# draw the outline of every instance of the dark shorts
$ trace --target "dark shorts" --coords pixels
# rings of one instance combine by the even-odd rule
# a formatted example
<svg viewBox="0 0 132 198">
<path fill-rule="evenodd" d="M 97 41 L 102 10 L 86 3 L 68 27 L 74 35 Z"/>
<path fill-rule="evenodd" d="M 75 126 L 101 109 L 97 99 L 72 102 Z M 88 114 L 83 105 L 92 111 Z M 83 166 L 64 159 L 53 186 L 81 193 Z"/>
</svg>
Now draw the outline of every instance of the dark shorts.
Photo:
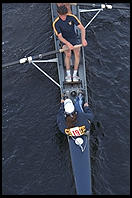
<svg viewBox="0 0 132 198">
<path fill-rule="evenodd" d="M 69 41 L 73 46 L 76 45 L 82 44 L 81 43 L 81 42 L 80 38 L 76 38 L 78 39 L 74 39 L 70 41 Z M 66 45 L 64 43 L 60 42 L 60 46 L 63 47 L 63 45 Z"/>
</svg>

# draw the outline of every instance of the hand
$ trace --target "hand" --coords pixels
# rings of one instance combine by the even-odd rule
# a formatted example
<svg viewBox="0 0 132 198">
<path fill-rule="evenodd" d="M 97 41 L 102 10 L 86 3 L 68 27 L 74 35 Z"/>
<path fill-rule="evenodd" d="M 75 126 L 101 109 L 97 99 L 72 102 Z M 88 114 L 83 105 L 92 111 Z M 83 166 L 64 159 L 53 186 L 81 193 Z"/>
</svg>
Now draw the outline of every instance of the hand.
<svg viewBox="0 0 132 198">
<path fill-rule="evenodd" d="M 82 44 L 84 47 L 87 46 L 87 42 L 85 38 L 83 41 L 82 39 Z"/>
<path fill-rule="evenodd" d="M 61 103 L 64 103 L 64 101 L 65 100 L 61 99 Z"/>
<path fill-rule="evenodd" d="M 74 48 L 74 46 L 69 42 L 68 41 L 67 46 L 70 50 L 73 50 Z"/>
<path fill-rule="evenodd" d="M 86 106 L 89 106 L 87 102 L 84 104 L 84 108 Z"/>
</svg>

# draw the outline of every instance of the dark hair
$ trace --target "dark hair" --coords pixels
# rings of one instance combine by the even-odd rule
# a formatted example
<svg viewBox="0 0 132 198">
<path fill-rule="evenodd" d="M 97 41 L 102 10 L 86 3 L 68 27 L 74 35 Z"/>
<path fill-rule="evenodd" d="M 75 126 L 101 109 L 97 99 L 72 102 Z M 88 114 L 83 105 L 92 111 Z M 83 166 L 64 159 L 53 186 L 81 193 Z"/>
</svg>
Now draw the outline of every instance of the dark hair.
<svg viewBox="0 0 132 198">
<path fill-rule="evenodd" d="M 63 15 L 67 14 L 68 12 L 68 10 L 66 6 L 64 5 L 62 6 L 57 6 L 57 10 L 58 14 Z"/>
<path fill-rule="evenodd" d="M 66 120 L 66 125 L 68 129 L 75 127 L 75 125 L 77 121 L 77 114 L 75 111 L 72 115 L 72 117 L 69 115 L 67 115 Z"/>
</svg>

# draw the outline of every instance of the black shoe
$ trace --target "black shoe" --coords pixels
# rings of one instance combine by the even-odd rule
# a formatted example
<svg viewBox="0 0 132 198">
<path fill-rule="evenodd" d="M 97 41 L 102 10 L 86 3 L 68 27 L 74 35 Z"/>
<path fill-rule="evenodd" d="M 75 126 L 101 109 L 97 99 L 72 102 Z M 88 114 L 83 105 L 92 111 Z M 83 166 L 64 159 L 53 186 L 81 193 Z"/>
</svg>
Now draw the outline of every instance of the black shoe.
<svg viewBox="0 0 132 198">
<path fill-rule="evenodd" d="M 78 94 L 77 93 L 76 91 L 72 91 L 71 94 L 72 97 L 74 97 Z"/>
<path fill-rule="evenodd" d="M 64 96 L 63 99 L 64 100 L 68 99 L 68 96 Z"/>
</svg>

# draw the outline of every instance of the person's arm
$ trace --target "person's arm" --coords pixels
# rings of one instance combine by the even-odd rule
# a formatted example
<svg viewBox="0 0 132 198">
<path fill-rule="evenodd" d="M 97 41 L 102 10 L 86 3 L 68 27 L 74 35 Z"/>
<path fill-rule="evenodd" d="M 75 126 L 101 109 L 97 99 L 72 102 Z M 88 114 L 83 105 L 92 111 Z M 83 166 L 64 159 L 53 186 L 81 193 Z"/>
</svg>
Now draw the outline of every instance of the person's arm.
<svg viewBox="0 0 132 198">
<path fill-rule="evenodd" d="M 84 109 L 83 107 L 85 113 L 88 117 L 88 120 L 93 121 L 94 117 L 94 115 L 91 109 L 88 104 L 89 103 L 85 103 L 84 105 Z"/>
<path fill-rule="evenodd" d="M 72 50 L 74 48 L 72 44 L 65 39 L 63 37 L 61 33 L 58 34 L 58 39 L 66 45 L 67 45 L 70 50 Z"/>
<path fill-rule="evenodd" d="M 85 38 L 85 29 L 83 25 L 81 24 L 79 24 L 78 27 L 81 31 L 81 35 L 82 43 L 83 46 L 87 46 L 87 42 Z"/>
<path fill-rule="evenodd" d="M 53 29 L 55 33 L 59 40 L 63 43 L 71 50 L 73 49 L 73 45 L 65 39 L 63 38 L 60 27 L 56 19 L 53 23 Z"/>
<path fill-rule="evenodd" d="M 85 38 L 85 29 L 80 20 L 74 15 L 71 16 L 74 18 L 72 18 L 75 25 L 79 28 L 81 32 L 81 36 L 82 44 L 83 46 L 87 46 L 87 42 Z"/>
</svg>

